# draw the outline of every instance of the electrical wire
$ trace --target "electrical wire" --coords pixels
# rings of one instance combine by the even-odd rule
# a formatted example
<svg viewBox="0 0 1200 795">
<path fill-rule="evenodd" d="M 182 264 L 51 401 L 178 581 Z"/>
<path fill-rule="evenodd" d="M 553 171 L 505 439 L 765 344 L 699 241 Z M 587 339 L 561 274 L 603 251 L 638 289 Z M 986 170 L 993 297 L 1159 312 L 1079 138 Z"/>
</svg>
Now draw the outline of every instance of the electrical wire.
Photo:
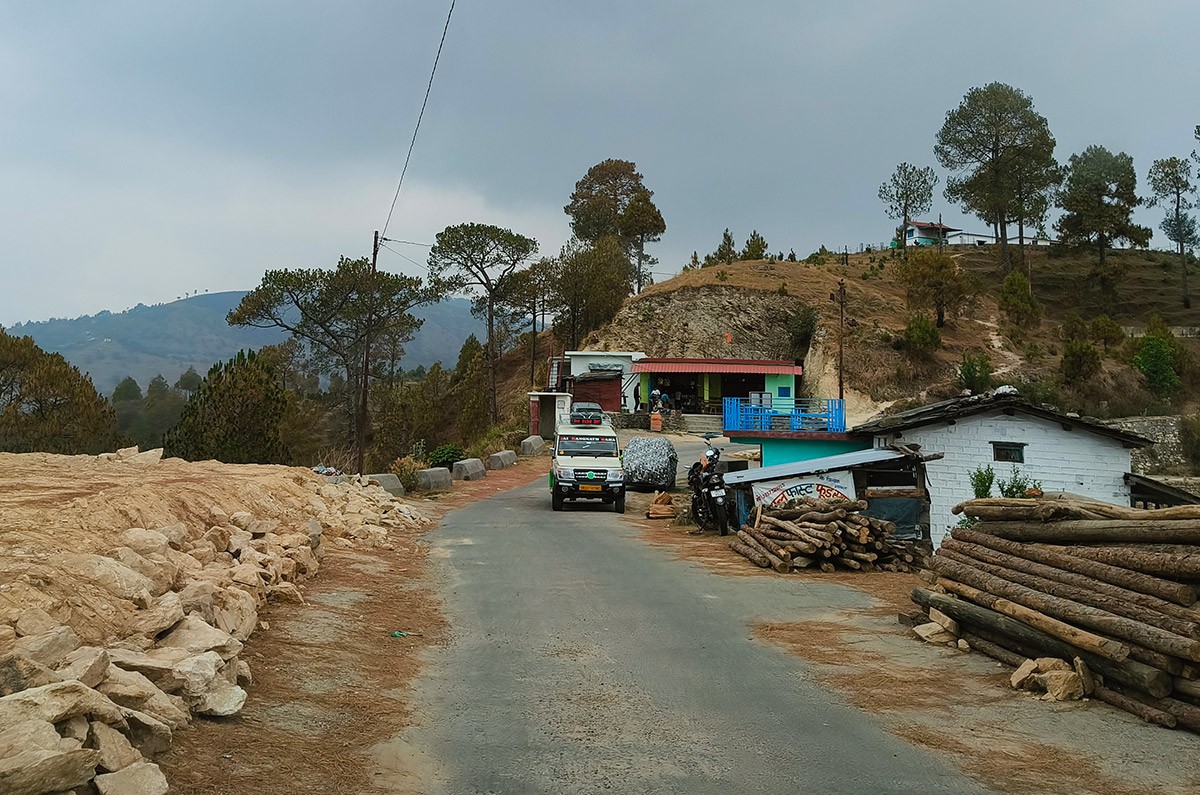
<svg viewBox="0 0 1200 795">
<path fill-rule="evenodd" d="M 398 183 L 397 188 L 386 219 L 382 229 L 381 236 L 386 233 L 392 217 L 409 164 L 426 107 L 444 43 L 455 5 L 456 0 L 452 0 L 441 37 L 423 100 Z"/>
<path fill-rule="evenodd" d="M 381 242 L 381 247 L 386 249 L 406 260 L 419 268 L 424 268 L 428 267 L 427 265 L 420 263 L 397 250 L 392 248 Z"/>
</svg>

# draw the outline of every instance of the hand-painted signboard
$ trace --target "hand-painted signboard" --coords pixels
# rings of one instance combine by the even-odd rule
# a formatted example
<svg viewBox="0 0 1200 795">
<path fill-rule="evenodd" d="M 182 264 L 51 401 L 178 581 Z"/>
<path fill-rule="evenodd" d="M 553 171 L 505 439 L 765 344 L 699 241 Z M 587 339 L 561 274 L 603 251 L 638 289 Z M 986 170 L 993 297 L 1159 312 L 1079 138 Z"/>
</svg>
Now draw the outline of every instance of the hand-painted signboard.
<svg viewBox="0 0 1200 795">
<path fill-rule="evenodd" d="M 856 496 L 853 479 L 849 469 L 830 472 L 751 484 L 755 503 L 767 506 L 778 506 L 792 500 L 808 497 L 823 500 L 855 500 Z"/>
</svg>

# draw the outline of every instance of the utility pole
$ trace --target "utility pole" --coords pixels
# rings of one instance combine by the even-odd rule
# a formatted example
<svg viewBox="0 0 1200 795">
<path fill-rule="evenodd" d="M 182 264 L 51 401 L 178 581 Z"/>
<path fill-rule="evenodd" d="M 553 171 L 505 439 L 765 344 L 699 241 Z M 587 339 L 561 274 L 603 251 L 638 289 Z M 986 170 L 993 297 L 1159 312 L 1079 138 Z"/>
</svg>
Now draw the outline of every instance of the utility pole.
<svg viewBox="0 0 1200 795">
<path fill-rule="evenodd" d="M 838 303 L 839 307 L 838 365 L 838 400 L 844 400 L 844 330 L 846 297 L 845 280 L 840 278 L 838 285 L 838 291 L 830 294 L 830 299 Z"/>
<path fill-rule="evenodd" d="M 361 380 L 361 391 L 356 420 L 356 466 L 358 474 L 364 474 L 369 385 L 370 350 L 374 329 L 374 302 L 372 297 L 369 303 L 369 308 L 364 337 L 364 347 Z M 376 229 L 374 233 L 371 263 L 371 280 L 368 286 L 373 295 L 375 288 L 375 277 L 377 270 L 377 260 L 380 244 L 380 234 Z"/>
</svg>

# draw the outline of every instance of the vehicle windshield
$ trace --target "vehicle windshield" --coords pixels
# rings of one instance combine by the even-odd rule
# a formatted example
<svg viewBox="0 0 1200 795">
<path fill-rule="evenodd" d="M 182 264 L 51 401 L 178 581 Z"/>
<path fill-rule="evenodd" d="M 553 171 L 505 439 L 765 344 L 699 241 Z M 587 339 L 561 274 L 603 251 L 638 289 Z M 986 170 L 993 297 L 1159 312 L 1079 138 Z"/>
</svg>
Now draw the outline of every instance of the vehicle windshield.
<svg viewBox="0 0 1200 795">
<path fill-rule="evenodd" d="M 559 436 L 557 451 L 558 455 L 569 456 L 617 457 L 618 452 L 617 439 L 612 437 L 574 435 Z"/>
</svg>

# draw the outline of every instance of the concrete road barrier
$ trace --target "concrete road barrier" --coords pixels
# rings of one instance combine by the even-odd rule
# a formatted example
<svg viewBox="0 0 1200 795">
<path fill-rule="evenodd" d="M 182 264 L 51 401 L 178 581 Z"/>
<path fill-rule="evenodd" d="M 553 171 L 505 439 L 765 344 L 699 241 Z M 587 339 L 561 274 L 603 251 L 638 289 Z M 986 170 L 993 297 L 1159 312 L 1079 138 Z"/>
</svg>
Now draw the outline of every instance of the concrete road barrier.
<svg viewBox="0 0 1200 795">
<path fill-rule="evenodd" d="M 488 470 L 495 470 L 504 469 L 512 466 L 517 463 L 518 457 L 515 451 L 507 450 L 503 450 L 489 455 L 484 464 Z"/>
<path fill-rule="evenodd" d="M 546 447 L 545 441 L 541 436 L 531 435 L 522 441 L 520 445 L 520 454 L 523 456 L 535 456 L 540 454 Z"/>
<path fill-rule="evenodd" d="M 470 458 L 455 462 L 451 472 L 453 480 L 458 480 L 471 481 L 481 479 L 486 477 L 486 470 L 483 461 L 477 458 Z"/>
<path fill-rule="evenodd" d="M 435 467 L 433 468 L 418 470 L 417 474 L 419 486 L 422 491 L 442 491 L 449 490 L 452 486 L 452 480 L 450 468 L 442 467 Z"/>
<path fill-rule="evenodd" d="M 390 473 L 367 474 L 368 481 L 378 485 L 394 497 L 401 497 L 405 496 L 405 489 L 397 475 Z"/>
</svg>

